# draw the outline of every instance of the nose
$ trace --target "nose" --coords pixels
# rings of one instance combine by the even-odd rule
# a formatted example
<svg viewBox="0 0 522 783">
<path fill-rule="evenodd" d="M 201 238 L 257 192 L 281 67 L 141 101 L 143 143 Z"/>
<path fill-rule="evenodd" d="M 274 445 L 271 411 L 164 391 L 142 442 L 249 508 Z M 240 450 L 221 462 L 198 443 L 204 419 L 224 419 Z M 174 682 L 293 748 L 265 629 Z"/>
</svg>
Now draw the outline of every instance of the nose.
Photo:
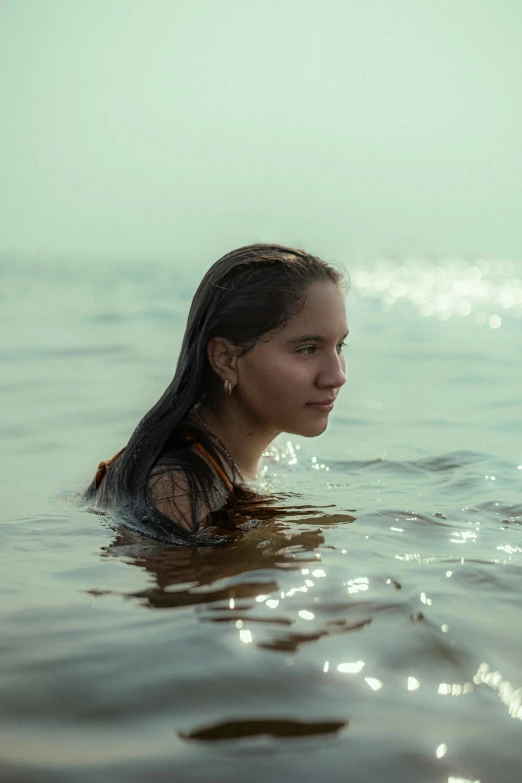
<svg viewBox="0 0 522 783">
<path fill-rule="evenodd" d="M 327 363 L 319 375 L 317 381 L 318 388 L 329 388 L 338 389 L 343 386 L 346 381 L 345 368 L 345 360 L 343 355 L 336 352 L 334 356 L 329 358 Z"/>
</svg>

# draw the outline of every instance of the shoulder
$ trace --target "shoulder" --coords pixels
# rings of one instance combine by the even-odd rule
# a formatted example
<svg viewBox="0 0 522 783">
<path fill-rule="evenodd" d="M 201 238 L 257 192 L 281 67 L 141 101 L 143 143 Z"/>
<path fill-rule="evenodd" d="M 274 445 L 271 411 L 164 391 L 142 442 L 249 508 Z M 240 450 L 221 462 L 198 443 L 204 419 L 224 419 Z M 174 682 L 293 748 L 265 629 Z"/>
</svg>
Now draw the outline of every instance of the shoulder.
<svg viewBox="0 0 522 783">
<path fill-rule="evenodd" d="M 186 530 L 194 533 L 203 528 L 211 525 L 210 515 L 224 506 L 229 498 L 229 493 L 221 481 L 210 471 L 206 477 L 193 466 L 175 465 L 169 465 L 160 460 L 150 472 L 148 486 L 150 499 L 158 512 L 172 522 L 179 525 Z"/>
</svg>

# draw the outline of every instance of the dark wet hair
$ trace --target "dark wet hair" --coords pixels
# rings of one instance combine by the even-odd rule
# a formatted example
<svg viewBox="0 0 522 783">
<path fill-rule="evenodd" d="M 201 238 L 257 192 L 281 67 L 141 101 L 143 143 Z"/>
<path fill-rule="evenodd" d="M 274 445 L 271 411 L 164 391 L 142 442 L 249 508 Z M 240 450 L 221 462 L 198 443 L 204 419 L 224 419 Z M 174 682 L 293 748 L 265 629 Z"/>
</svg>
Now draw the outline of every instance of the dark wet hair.
<svg viewBox="0 0 522 783">
<path fill-rule="evenodd" d="M 237 249 L 220 258 L 203 277 L 192 302 L 174 378 L 160 399 L 141 420 L 125 448 L 108 471 L 97 494 L 94 481 L 85 495 L 87 502 L 96 497 L 97 505 L 118 510 L 134 520 L 134 526 L 148 535 L 175 543 L 189 543 L 193 537 L 158 511 L 150 499 L 149 474 L 160 458 L 170 471 L 183 470 L 189 484 L 195 523 L 196 494 L 209 501 L 216 478 L 214 471 L 207 463 L 184 446 L 184 438 L 191 432 L 184 419 L 197 403 L 215 404 L 220 382 L 207 359 L 207 344 L 212 337 L 221 337 L 239 347 L 243 356 L 259 341 L 285 326 L 290 317 L 298 311 L 304 302 L 303 295 L 310 284 L 319 281 L 332 282 L 341 287 L 344 278 L 340 271 L 320 259 L 302 250 L 271 244 L 256 244 Z M 197 440 L 216 458 L 216 448 L 206 433 L 197 430 Z M 216 459 L 223 462 L 224 456 L 220 451 Z M 182 438 L 175 438 L 182 431 Z"/>
</svg>

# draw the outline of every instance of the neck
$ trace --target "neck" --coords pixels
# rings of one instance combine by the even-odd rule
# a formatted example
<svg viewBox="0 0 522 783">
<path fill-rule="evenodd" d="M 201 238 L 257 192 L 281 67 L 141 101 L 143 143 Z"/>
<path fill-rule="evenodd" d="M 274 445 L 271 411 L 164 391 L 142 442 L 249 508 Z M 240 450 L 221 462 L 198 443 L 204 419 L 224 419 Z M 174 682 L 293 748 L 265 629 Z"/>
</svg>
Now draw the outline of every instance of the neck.
<svg viewBox="0 0 522 783">
<path fill-rule="evenodd" d="M 201 405 L 198 412 L 209 428 L 222 442 L 247 480 L 256 480 L 258 472 L 258 464 L 262 454 L 279 432 L 270 430 L 259 422 L 255 422 L 236 404 L 231 400 L 226 400 L 220 407 L 217 412 L 207 406 Z"/>
</svg>

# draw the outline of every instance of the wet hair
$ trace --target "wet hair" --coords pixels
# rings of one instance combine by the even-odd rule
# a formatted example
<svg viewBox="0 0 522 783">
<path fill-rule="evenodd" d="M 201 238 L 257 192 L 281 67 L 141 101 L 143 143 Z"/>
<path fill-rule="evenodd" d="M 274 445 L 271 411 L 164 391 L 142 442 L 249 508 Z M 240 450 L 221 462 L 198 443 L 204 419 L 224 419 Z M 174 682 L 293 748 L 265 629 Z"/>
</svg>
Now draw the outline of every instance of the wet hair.
<svg viewBox="0 0 522 783">
<path fill-rule="evenodd" d="M 204 508 L 210 510 L 227 505 L 227 493 L 210 465 L 186 445 L 188 440 L 197 440 L 214 459 L 221 463 L 230 462 L 207 433 L 183 421 L 198 402 L 216 406 L 221 382 L 210 366 L 207 355 L 208 341 L 214 337 L 225 338 L 245 354 L 259 342 L 281 329 L 303 304 L 306 290 L 313 282 L 323 281 L 342 286 L 344 278 L 339 270 L 305 251 L 273 244 L 255 244 L 232 251 L 217 261 L 204 276 L 193 299 L 173 380 L 160 399 L 141 420 L 125 448 L 111 466 L 97 491 L 93 481 L 84 498 L 90 502 L 96 499 L 96 505 L 117 512 L 127 524 L 153 537 L 173 543 L 199 543 L 198 521 Z M 157 508 L 150 480 L 168 476 L 174 482 L 183 476 L 182 484 L 189 500 L 190 520 L 179 526 Z M 177 495 L 173 486 L 172 497 Z"/>
</svg>

